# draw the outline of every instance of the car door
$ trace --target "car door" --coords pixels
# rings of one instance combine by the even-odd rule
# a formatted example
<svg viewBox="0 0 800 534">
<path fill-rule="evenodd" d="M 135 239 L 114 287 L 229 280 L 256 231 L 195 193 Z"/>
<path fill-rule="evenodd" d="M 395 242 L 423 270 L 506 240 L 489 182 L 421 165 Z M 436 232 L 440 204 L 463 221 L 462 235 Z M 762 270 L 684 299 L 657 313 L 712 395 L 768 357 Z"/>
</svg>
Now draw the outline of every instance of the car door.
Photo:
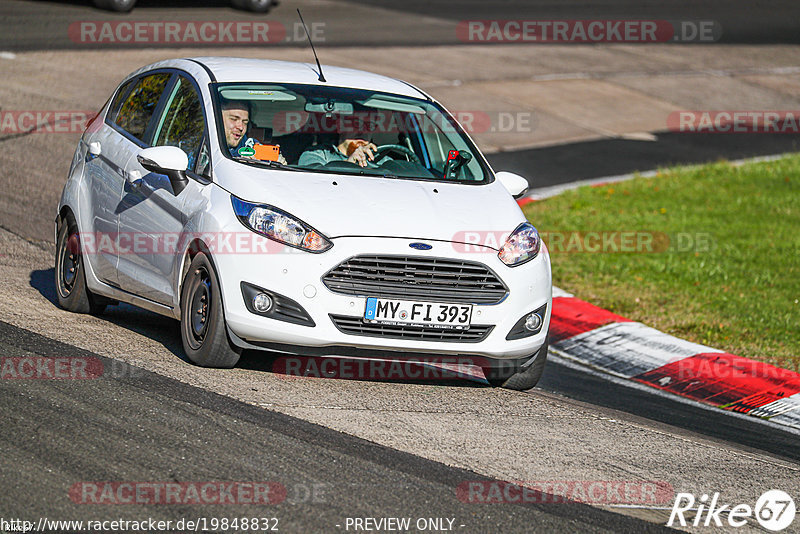
<svg viewBox="0 0 800 534">
<path fill-rule="evenodd" d="M 93 264 L 101 280 L 119 288 L 119 208 L 125 185 L 129 177 L 126 168 L 131 156 L 143 146 L 152 119 L 171 76 L 170 72 L 157 72 L 143 75 L 125 83 L 115 97 L 100 131 L 87 141 L 99 143 L 100 155 L 88 163 L 88 175 L 91 182 L 90 189 L 95 196 L 94 235 L 96 252 Z"/>
<path fill-rule="evenodd" d="M 85 200 L 90 226 L 82 237 L 87 257 L 96 276 L 102 281 L 111 285 L 118 285 L 116 272 L 118 259 L 115 242 L 118 231 L 118 217 L 116 210 L 121 196 L 124 179 L 123 168 L 129 156 L 129 151 L 125 148 L 128 142 L 122 134 L 112 127 L 113 121 L 129 94 L 136 80 L 132 79 L 122 84 L 113 99 L 107 112 L 105 123 L 95 130 L 87 131 L 82 140 L 86 145 L 83 149 L 85 153 L 85 177 L 87 181 L 87 196 Z M 93 147 L 94 154 L 88 151 L 89 146 Z"/>
<path fill-rule="evenodd" d="M 134 153 L 126 164 L 126 171 L 134 179 L 126 184 L 120 205 L 120 234 L 125 237 L 133 250 L 128 254 L 121 248 L 119 266 L 119 282 L 122 289 L 162 304 L 172 306 L 175 298 L 172 273 L 178 258 L 176 254 L 177 245 L 185 237 L 184 230 L 187 218 L 183 210 L 184 200 L 192 196 L 200 186 L 196 181 L 190 180 L 186 188 L 175 196 L 168 177 L 144 170 Z M 206 120 L 197 87 L 186 74 L 178 74 L 165 92 L 165 100 L 153 122 L 152 133 L 152 146 L 177 146 L 187 153 L 191 171 L 196 168 L 206 137 Z"/>
</svg>

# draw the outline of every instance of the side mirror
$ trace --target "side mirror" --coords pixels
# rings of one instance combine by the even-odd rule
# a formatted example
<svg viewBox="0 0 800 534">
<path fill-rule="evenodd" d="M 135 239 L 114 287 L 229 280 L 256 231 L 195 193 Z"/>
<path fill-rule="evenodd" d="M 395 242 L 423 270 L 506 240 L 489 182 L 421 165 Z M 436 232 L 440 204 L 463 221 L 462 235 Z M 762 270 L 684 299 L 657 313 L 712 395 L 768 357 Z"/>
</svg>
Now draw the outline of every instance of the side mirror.
<svg viewBox="0 0 800 534">
<path fill-rule="evenodd" d="M 496 172 L 495 176 L 514 198 L 519 198 L 526 192 L 529 187 L 528 181 L 523 177 L 513 173 L 506 171 Z"/>
<path fill-rule="evenodd" d="M 159 174 L 166 175 L 169 179 L 175 196 L 179 195 L 189 182 L 186 173 L 188 166 L 188 157 L 182 149 L 172 146 L 158 146 L 140 150 L 136 158 L 140 165 L 147 170 Z"/>
</svg>

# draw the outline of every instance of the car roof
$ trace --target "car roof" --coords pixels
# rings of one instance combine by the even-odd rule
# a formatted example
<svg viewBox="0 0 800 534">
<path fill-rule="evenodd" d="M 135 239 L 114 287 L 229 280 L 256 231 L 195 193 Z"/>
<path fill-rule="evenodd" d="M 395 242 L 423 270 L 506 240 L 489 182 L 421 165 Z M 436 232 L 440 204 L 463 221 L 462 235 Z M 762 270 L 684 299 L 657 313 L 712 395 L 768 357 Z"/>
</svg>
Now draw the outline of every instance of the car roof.
<svg viewBox="0 0 800 534">
<path fill-rule="evenodd" d="M 218 82 L 252 82 L 309 84 L 372 90 L 393 93 L 416 98 L 428 98 L 425 94 L 403 81 L 369 72 L 346 68 L 324 65 L 322 67 L 326 82 L 320 82 L 317 64 L 273 60 L 230 57 L 196 57 L 187 59 L 203 64 L 212 73 Z"/>
</svg>

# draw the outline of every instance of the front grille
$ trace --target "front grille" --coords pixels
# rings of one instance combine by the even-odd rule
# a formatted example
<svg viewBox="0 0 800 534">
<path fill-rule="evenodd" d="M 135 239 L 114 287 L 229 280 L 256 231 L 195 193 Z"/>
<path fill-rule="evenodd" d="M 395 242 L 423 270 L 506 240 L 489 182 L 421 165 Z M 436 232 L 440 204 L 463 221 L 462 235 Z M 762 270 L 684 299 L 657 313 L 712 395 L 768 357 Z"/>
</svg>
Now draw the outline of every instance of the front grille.
<svg viewBox="0 0 800 534">
<path fill-rule="evenodd" d="M 327 273 L 322 280 L 326 287 L 336 293 L 349 295 L 404 299 L 417 299 L 455 303 L 496 304 L 504 299 L 508 290 L 501 280 L 486 266 L 480 263 L 444 258 L 364 255 L 348 259 Z"/>
<path fill-rule="evenodd" d="M 378 323 L 364 323 L 361 317 L 330 315 L 331 320 L 338 329 L 345 334 L 387 338 L 443 342 L 477 343 L 485 339 L 494 327 L 490 325 L 471 325 L 468 330 L 448 329 L 402 325 L 390 325 Z"/>
</svg>

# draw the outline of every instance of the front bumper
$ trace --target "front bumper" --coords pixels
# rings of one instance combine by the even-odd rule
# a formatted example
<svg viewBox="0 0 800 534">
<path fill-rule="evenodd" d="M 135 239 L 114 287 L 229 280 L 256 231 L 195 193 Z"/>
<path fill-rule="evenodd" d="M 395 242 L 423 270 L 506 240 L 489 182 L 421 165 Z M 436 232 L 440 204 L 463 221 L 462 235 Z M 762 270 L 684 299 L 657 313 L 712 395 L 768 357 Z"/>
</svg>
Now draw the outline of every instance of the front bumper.
<svg viewBox="0 0 800 534">
<path fill-rule="evenodd" d="M 474 252 L 447 242 L 428 242 L 434 246 L 430 251 L 412 250 L 408 245 L 420 239 L 359 237 L 334 238 L 334 248 L 322 254 L 313 254 L 286 247 L 266 254 L 238 255 L 215 255 L 214 261 L 218 271 L 224 301 L 226 321 L 233 341 L 241 346 L 315 355 L 370 355 L 391 359 L 413 359 L 428 355 L 473 355 L 496 359 L 518 359 L 532 356 L 545 341 L 549 327 L 552 300 L 550 263 L 546 246 L 534 260 L 514 268 L 504 265 L 489 248 Z M 479 342 L 433 341 L 399 339 L 347 334 L 336 327 L 330 316 L 364 317 L 367 295 L 352 296 L 333 293 L 322 283 L 322 276 L 348 258 L 366 253 L 392 255 L 444 257 L 486 264 L 503 282 L 509 290 L 506 298 L 498 304 L 474 304 L 472 322 L 476 325 L 492 325 L 491 332 Z M 254 314 L 245 305 L 241 290 L 241 282 L 249 283 L 292 299 L 302 306 L 315 323 L 314 327 L 295 324 Z M 546 310 L 543 326 L 538 334 L 520 339 L 506 340 L 507 335 L 522 316 L 544 306 Z M 427 299 L 438 302 L 442 299 Z"/>
</svg>

